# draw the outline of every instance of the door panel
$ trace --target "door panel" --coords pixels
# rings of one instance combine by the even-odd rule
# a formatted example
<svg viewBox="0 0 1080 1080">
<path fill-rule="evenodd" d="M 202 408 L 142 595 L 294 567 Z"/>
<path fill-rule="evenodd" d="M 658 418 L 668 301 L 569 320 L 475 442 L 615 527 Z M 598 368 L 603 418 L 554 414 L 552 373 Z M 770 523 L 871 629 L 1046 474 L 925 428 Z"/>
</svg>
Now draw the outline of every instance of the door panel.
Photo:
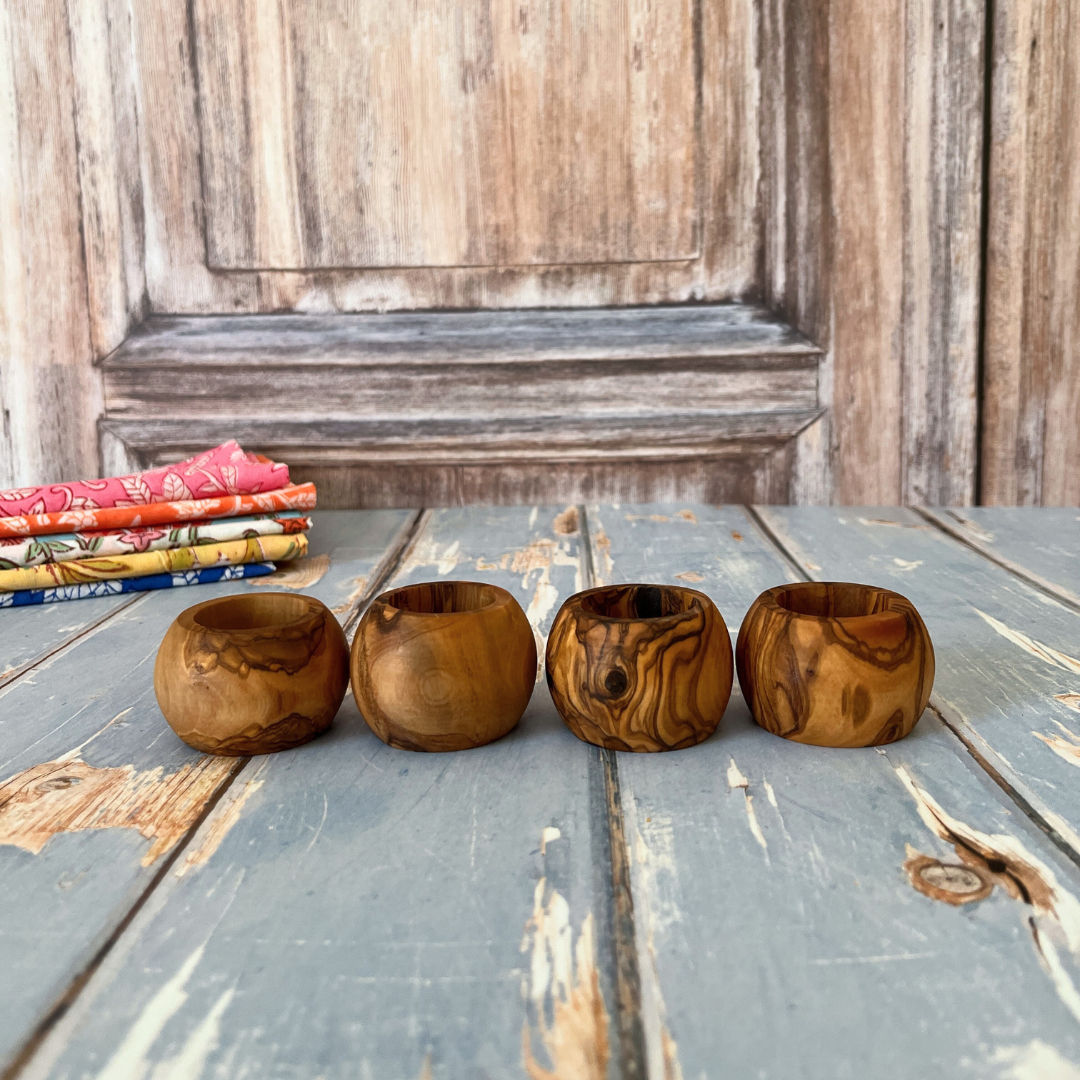
<svg viewBox="0 0 1080 1080">
<path fill-rule="evenodd" d="M 643 0 L 529 0 L 509 5 L 486 0 L 385 0 L 377 4 L 335 0 L 196 0 L 193 8 L 208 261 L 216 269 L 294 269 L 562 264 L 684 260 L 697 255 L 695 56 L 693 0 L 659 4 Z"/>
</svg>

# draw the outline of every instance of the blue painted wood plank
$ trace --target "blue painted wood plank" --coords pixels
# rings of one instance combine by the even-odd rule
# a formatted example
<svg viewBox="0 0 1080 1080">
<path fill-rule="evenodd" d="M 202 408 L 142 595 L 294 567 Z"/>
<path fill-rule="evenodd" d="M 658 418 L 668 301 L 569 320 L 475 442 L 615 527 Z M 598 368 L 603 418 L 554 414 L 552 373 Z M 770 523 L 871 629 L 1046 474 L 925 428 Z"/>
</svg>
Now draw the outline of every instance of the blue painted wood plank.
<svg viewBox="0 0 1080 1080">
<path fill-rule="evenodd" d="M 1075 1075 L 1080 1059 L 1080 962 L 1076 918 L 1080 873 L 973 761 L 953 734 L 928 712 L 908 739 L 883 749 L 837 750 L 792 744 L 754 726 L 737 689 L 717 733 L 699 747 L 667 755 L 618 755 L 641 975 L 643 1019 L 650 1076 L 810 1078 Z M 739 509 L 677 506 L 590 508 L 589 523 L 597 572 L 605 581 L 653 581 L 690 584 L 714 598 L 733 634 L 758 591 L 793 579 L 793 568 Z M 1036 877 L 1056 888 L 1054 912 L 1014 899 L 999 883 L 985 900 L 957 908 L 917 892 L 903 866 L 914 851 L 958 865 L 955 837 L 983 834 L 1002 858 L 1041 866 Z M 887 570 L 895 554 L 861 573 L 833 510 L 831 524 L 822 527 L 817 565 L 838 565 L 834 576 L 870 579 L 901 588 Z M 939 657 L 959 663 L 967 646 L 938 624 Z M 943 537 L 924 561 L 928 569 L 951 550 Z M 956 832 L 929 827 L 936 809 Z"/>
<path fill-rule="evenodd" d="M 0 609 L 0 688 L 78 637 L 92 631 L 117 612 L 139 601 L 139 596 L 130 594 L 95 598 L 76 602 Z"/>
<path fill-rule="evenodd" d="M 0 943 L 5 978 L 0 979 L 0 1068 L 8 1062 L 128 914 L 167 858 L 198 820 L 203 808 L 243 762 L 205 757 L 184 746 L 166 725 L 153 696 L 152 671 L 158 645 L 174 615 L 191 604 L 216 596 L 254 590 L 254 582 L 235 582 L 152 593 L 0 690 Z M 306 591 L 336 605 L 384 559 L 410 518 L 406 512 L 380 511 L 317 518 L 311 552 L 331 559 L 323 578 Z M 85 601 L 56 607 L 80 607 Z"/>
<path fill-rule="evenodd" d="M 958 509 L 927 509 L 919 511 L 961 540 L 1008 568 L 1080 607 L 1080 509 L 1056 507 L 970 507 Z"/>
<path fill-rule="evenodd" d="M 932 702 L 942 716 L 1031 807 L 1073 852 L 1080 852 L 1080 613 L 947 536 L 910 509 L 760 508 L 761 516 L 789 551 L 813 577 L 878 581 L 905 594 L 920 608 L 935 643 L 937 670 Z"/>
<path fill-rule="evenodd" d="M 166 1075 L 184 1061 L 184 1076 L 391 1077 L 523 1076 L 528 1056 L 560 1076 L 604 1077 L 619 1055 L 614 1004 L 606 791 L 600 754 L 576 740 L 562 725 L 541 682 L 520 725 L 502 741 L 463 753 L 424 754 L 388 748 L 374 737 L 350 703 L 329 735 L 294 753 L 252 760 L 38 1055 L 31 1074 L 52 1077 Z M 517 596 L 542 635 L 560 603 L 582 583 L 578 537 L 552 509 L 475 509 L 434 511 L 392 584 L 462 577 L 502 584 Z"/>
</svg>

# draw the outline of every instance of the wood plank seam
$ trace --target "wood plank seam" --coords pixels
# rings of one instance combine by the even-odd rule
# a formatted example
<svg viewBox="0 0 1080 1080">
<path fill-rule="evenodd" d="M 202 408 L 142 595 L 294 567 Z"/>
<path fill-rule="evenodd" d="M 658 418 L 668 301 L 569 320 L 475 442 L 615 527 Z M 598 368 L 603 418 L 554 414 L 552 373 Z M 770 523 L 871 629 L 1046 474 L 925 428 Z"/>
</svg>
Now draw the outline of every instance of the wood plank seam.
<svg viewBox="0 0 1080 1080">
<path fill-rule="evenodd" d="M 424 529 L 431 514 L 430 510 L 419 509 L 415 511 L 402 527 L 390 548 L 373 572 L 369 581 L 360 595 L 340 620 L 347 638 L 351 639 L 351 635 L 372 600 L 382 590 L 382 586 L 392 577 L 402 563 Z"/>
<path fill-rule="evenodd" d="M 1080 598 L 1065 589 L 1050 582 L 1019 564 L 995 553 L 982 546 L 967 536 L 958 528 L 950 524 L 939 512 L 927 507 L 912 506 L 910 508 L 930 524 L 956 541 L 1058 602 L 1080 613 Z"/>
<path fill-rule="evenodd" d="M 625 833 L 616 751 L 602 749 L 588 759 L 590 772 L 602 767 L 607 811 L 612 897 L 612 945 L 615 956 L 616 994 L 615 1011 L 622 1080 L 645 1080 L 646 1052 L 641 1007 L 641 978 L 634 918 L 634 909 L 627 841 Z M 577 505 L 583 577 L 587 589 L 596 585 L 596 579 L 586 505 Z"/>
<path fill-rule="evenodd" d="M 146 599 L 149 593 L 133 596 L 92 623 L 82 628 L 61 642 L 0 677 L 0 690 L 22 677 L 59 653 L 71 647 L 84 637 L 100 630 L 104 624 L 119 614 Z"/>
<path fill-rule="evenodd" d="M 975 761 L 1024 813 L 1070 861 L 1080 867 L 1080 854 L 1069 843 L 1030 803 L 994 766 L 963 731 L 963 724 L 950 718 L 947 711 L 931 699 L 929 707 L 947 729 L 951 731 L 964 746 Z"/>
<path fill-rule="evenodd" d="M 182 854 L 223 797 L 252 759 L 248 758 L 237 758 L 235 767 L 206 802 L 183 836 L 166 855 L 157 871 L 100 948 L 73 980 L 32 1032 L 9 1066 L 0 1076 L 0 1080 L 15 1080 L 27 1066 L 53 1027 L 67 1011 Z"/>
<path fill-rule="evenodd" d="M 1032 823 L 1037 827 L 1074 863 L 1080 868 L 1080 854 L 1028 800 L 1016 790 L 979 750 L 975 743 L 963 730 L 967 725 L 962 721 L 951 719 L 949 710 L 933 693 L 928 706 L 962 745 L 972 760 L 1001 788 Z M 805 580 L 815 581 L 821 579 L 801 563 L 786 547 L 753 506 L 744 506 L 744 510 L 753 522 L 776 547 L 779 552 L 798 574 Z"/>
</svg>

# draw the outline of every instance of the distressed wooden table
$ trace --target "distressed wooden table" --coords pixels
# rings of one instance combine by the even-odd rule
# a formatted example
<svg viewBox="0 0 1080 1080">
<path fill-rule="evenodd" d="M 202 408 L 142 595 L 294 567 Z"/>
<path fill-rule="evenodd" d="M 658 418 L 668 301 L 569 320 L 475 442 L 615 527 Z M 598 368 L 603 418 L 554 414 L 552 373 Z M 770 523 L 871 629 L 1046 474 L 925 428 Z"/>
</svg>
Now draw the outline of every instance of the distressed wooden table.
<svg viewBox="0 0 1080 1080">
<path fill-rule="evenodd" d="M 578 742 L 561 724 L 542 681 L 520 726 L 501 742 L 461 754 L 425 755 L 390 749 L 375 739 L 348 698 L 331 732 L 303 749 L 254 760 L 204 758 L 182 745 L 165 725 L 152 694 L 152 662 L 165 628 L 180 609 L 218 594 L 261 587 L 251 582 L 0 612 L 0 1061 L 4 1076 L 149 1080 L 208 1078 L 597 1078 L 1080 1077 L 1080 511 L 757 508 L 669 505 L 318 513 L 310 560 L 275 583 L 322 598 L 351 630 L 369 598 L 389 585 L 454 575 L 512 588 L 542 639 L 562 599 L 593 582 L 689 582 L 713 596 L 733 633 L 759 590 L 799 578 L 873 581 L 905 593 L 921 608 L 936 644 L 938 671 L 933 701 L 911 738 L 886 748 L 838 751 L 790 744 L 753 726 L 737 689 L 718 733 L 696 749 L 661 755 L 611 754 Z M 933 860 L 962 869 L 917 872 Z"/>
</svg>

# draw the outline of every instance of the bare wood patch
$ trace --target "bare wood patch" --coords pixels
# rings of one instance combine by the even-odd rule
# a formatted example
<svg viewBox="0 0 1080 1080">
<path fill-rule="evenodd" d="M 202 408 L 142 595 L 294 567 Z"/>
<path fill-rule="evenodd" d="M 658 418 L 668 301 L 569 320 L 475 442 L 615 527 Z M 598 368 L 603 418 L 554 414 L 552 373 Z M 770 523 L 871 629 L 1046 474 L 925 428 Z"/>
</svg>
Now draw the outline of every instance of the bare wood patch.
<svg viewBox="0 0 1080 1080">
<path fill-rule="evenodd" d="M 556 534 L 568 536 L 576 534 L 579 529 L 579 520 L 577 506 L 569 506 L 562 512 L 556 516 L 553 523 L 553 527 Z"/>
<path fill-rule="evenodd" d="M 521 949 L 530 955 L 529 973 L 523 988 L 525 998 L 531 1002 L 534 1022 L 523 1024 L 523 1050 L 526 1068 L 531 1080 L 605 1080 L 610 1052 L 608 1036 L 609 1019 L 600 990 L 595 955 L 592 913 L 586 915 L 573 948 L 568 903 L 557 890 L 552 889 L 545 902 L 547 879 L 541 878 L 534 891 L 533 913 L 527 923 Z M 534 1032 L 553 1066 L 549 1070 L 538 1062 L 532 1050 Z M 547 1020 L 549 1005 L 552 1020 Z"/>
<path fill-rule="evenodd" d="M 1064 735 L 1047 735 L 1033 731 L 1033 735 L 1042 741 L 1061 758 L 1071 764 L 1080 767 L 1080 736 L 1075 735 L 1063 726 L 1059 725 Z"/>
<path fill-rule="evenodd" d="M 675 516 L 696 525 L 698 520 L 694 512 L 688 509 L 684 509 L 677 512 Z"/>
<path fill-rule="evenodd" d="M 704 580 L 706 576 L 695 571 L 687 571 L 675 575 L 676 579 L 696 584 Z"/>
<path fill-rule="evenodd" d="M 593 545 L 599 560 L 602 565 L 595 568 L 595 578 L 594 585 L 603 585 L 611 582 L 614 570 L 614 566 L 610 551 L 611 547 L 611 542 L 605 531 L 601 528 L 593 539 Z"/>
<path fill-rule="evenodd" d="M 918 785 L 904 767 L 898 766 L 895 771 L 915 801 L 918 812 L 925 825 L 940 839 L 952 844 L 963 865 L 984 881 L 1000 887 L 1009 897 L 1023 905 L 1024 916 L 1042 967 L 1050 977 L 1060 998 L 1080 1022 L 1080 993 L 1059 955 L 1054 939 L 1059 939 L 1073 956 L 1080 956 L 1080 902 L 1059 884 L 1051 868 L 1029 853 L 1015 837 L 1003 834 L 985 834 L 949 815 L 931 795 Z M 920 854 L 908 846 L 908 859 L 904 865 L 915 887 L 927 895 L 933 894 L 917 882 L 911 867 L 916 867 L 925 879 L 926 865 L 912 859 Z M 950 875 L 939 874 L 935 883 L 933 874 L 929 883 L 945 891 Z M 935 899 L 957 902 L 942 895 L 933 895 Z M 954 868 L 952 881 L 955 885 L 959 879 Z"/>
<path fill-rule="evenodd" d="M 914 888 L 933 899 L 959 906 L 986 898 L 993 890 L 994 882 L 988 873 L 978 867 L 946 863 L 937 858 L 920 853 L 909 844 L 906 848 L 908 857 L 903 865 Z"/>
<path fill-rule="evenodd" d="M 1080 694 L 1073 693 L 1054 695 L 1055 699 L 1075 711 L 1080 712 Z"/>
<path fill-rule="evenodd" d="M 365 575 L 360 575 L 354 581 L 354 588 L 345 601 L 331 609 L 335 615 L 341 615 L 351 610 L 356 603 L 364 594 L 368 585 L 368 577 Z"/>
<path fill-rule="evenodd" d="M 254 584 L 264 587 L 282 587 L 295 590 L 302 590 L 314 585 L 327 573 L 331 565 L 331 556 L 327 553 L 283 563 L 275 573 L 267 577 L 254 579 Z"/>
<path fill-rule="evenodd" d="M 764 852 L 768 863 L 768 846 L 753 805 L 753 798 L 749 790 L 749 780 L 741 772 L 732 756 L 727 772 L 727 781 L 730 790 L 742 789 L 744 796 L 748 825 L 752 835 Z"/>
<path fill-rule="evenodd" d="M 235 759 L 207 757 L 181 767 L 177 772 L 164 776 L 162 767 L 140 772 L 130 765 L 113 768 L 98 768 L 66 755 L 60 759 L 33 766 L 0 783 L 0 841 L 38 855 L 54 834 L 120 827 L 137 829 L 144 837 L 155 840 L 141 861 L 146 867 L 168 851 L 190 829 L 210 797 L 237 767 Z"/>
<path fill-rule="evenodd" d="M 1035 640 L 1023 632 L 1012 629 L 1002 622 L 974 607 L 974 611 L 1001 636 L 1035 657 L 1051 665 L 1068 671 L 1075 674 L 1080 674 L 1080 659 L 1076 659 Z"/>
<path fill-rule="evenodd" d="M 257 775 L 249 779 L 237 792 L 229 791 L 227 805 L 215 807 L 215 811 L 198 838 L 198 843 L 190 847 L 185 853 L 176 871 L 176 876 L 181 877 L 190 871 L 205 864 L 218 849 L 227 834 L 239 820 L 243 809 L 248 800 L 263 786 L 263 781 Z"/>
<path fill-rule="evenodd" d="M 440 576 L 447 576 L 461 563 L 471 561 L 470 557 L 460 551 L 460 539 L 446 544 L 425 532 L 417 540 L 408 553 L 397 576 L 402 578 L 417 568 L 435 567 Z"/>
<path fill-rule="evenodd" d="M 860 524 L 868 526 L 880 526 L 904 529 L 917 529 L 928 530 L 930 527 L 926 525 L 894 521 L 886 519 L 869 519 L 861 517 L 858 520 Z"/>
<path fill-rule="evenodd" d="M 667 1009 L 658 972 L 656 935 L 682 919 L 683 915 L 679 908 L 673 822 L 668 816 L 648 817 L 641 824 L 632 805 L 626 812 L 627 842 L 633 837 L 635 920 L 639 959 L 641 964 L 641 1010 L 647 1058 L 645 1074 L 667 1080 L 683 1080 L 677 1043 L 668 1030 Z"/>
</svg>

